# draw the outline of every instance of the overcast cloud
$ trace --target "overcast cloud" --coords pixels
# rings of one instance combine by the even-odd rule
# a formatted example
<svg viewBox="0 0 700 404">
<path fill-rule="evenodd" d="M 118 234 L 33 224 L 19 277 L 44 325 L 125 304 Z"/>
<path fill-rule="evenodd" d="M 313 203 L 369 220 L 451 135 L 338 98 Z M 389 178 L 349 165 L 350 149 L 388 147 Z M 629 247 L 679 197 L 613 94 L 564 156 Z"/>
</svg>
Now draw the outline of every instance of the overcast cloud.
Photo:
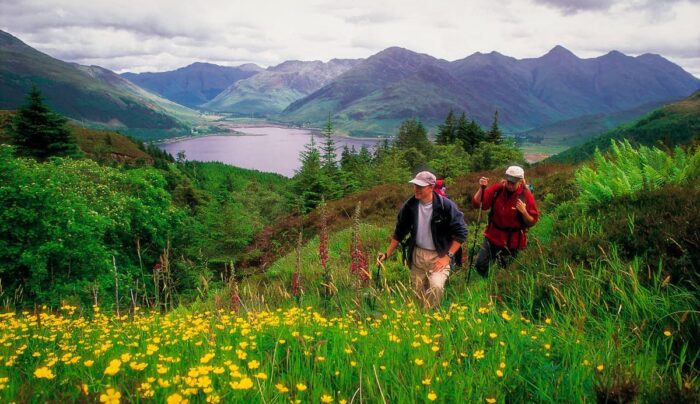
<svg viewBox="0 0 700 404">
<path fill-rule="evenodd" d="M 591 0 L 436 0 L 431 2 L 408 0 L 353 0 L 342 3 L 335 0 L 210 0 L 188 1 L 162 0 L 0 0 L 0 29 L 9 32 L 31 46 L 62 60 L 89 65 L 94 64 L 119 72 L 166 71 L 201 61 L 233 66 L 251 62 L 264 67 L 290 60 L 328 60 L 332 58 L 365 58 L 390 46 L 399 46 L 447 60 L 461 59 L 477 51 L 486 52 L 495 51 L 518 58 L 539 57 L 558 43 L 583 58 L 596 57 L 615 49 L 630 55 L 658 53 L 700 78 L 700 0 L 633 0 L 621 1 Z"/>
</svg>

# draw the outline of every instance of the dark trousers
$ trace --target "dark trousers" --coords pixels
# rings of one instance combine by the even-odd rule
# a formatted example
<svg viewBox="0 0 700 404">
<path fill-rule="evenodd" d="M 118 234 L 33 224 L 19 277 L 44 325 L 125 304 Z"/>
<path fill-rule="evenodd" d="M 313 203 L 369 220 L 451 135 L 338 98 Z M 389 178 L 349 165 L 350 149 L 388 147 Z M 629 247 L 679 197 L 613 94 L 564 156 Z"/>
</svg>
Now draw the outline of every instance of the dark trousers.
<svg viewBox="0 0 700 404">
<path fill-rule="evenodd" d="M 498 247 L 491 244 L 489 240 L 485 238 L 481 246 L 476 259 L 475 266 L 476 271 L 482 276 L 487 276 L 489 269 L 491 263 L 495 261 L 499 266 L 504 267 L 510 263 L 510 261 L 516 257 L 518 251 L 509 249 L 504 247 Z"/>
</svg>

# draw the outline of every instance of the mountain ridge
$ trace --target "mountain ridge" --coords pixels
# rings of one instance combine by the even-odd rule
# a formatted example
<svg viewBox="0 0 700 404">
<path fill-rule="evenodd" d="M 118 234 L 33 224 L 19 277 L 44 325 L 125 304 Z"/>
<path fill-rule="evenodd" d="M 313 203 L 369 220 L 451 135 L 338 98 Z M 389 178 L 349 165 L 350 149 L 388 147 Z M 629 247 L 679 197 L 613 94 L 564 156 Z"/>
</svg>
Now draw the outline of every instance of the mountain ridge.
<svg viewBox="0 0 700 404">
<path fill-rule="evenodd" d="M 24 103 L 27 94 L 32 85 L 36 85 L 42 93 L 47 104 L 57 112 L 78 121 L 88 121 L 103 126 L 115 128 L 141 128 L 151 130 L 187 130 L 188 123 L 196 121 L 197 114 L 187 108 L 149 93 L 106 69 L 96 66 L 84 66 L 59 60 L 35 49 L 8 33 L 0 31 L 0 79 L 0 109 L 15 109 Z"/>
<path fill-rule="evenodd" d="M 394 121 L 416 116 L 433 126 L 441 121 L 449 110 L 464 111 L 482 125 L 489 125 L 495 111 L 499 111 L 502 125 L 506 131 L 525 131 L 564 120 L 595 114 L 610 114 L 633 109 L 642 105 L 685 97 L 700 87 L 700 80 L 664 58 L 648 54 L 634 57 L 614 51 L 595 58 L 582 59 L 559 44 L 539 58 L 517 59 L 494 52 L 486 54 L 478 52 L 461 59 L 450 62 L 397 47 L 388 48 L 366 59 L 316 92 L 292 103 L 282 112 L 279 119 L 298 124 L 320 125 L 329 113 L 351 132 L 363 132 L 362 123 L 355 120 L 353 112 L 377 110 L 376 100 L 391 91 L 396 95 L 385 101 L 395 104 L 391 112 L 384 103 L 381 114 L 360 114 L 365 119 L 393 118 L 387 124 L 386 134 L 392 133 L 398 124 Z M 416 86 L 415 78 L 407 79 L 427 63 L 445 72 L 437 83 L 441 90 L 428 89 L 430 96 L 440 98 L 430 103 L 415 104 L 425 97 Z M 440 104 L 445 106 L 445 110 L 439 113 L 430 105 Z M 408 87 L 400 92 L 397 87 Z"/>
<path fill-rule="evenodd" d="M 260 67 L 250 63 L 237 66 L 224 66 L 203 62 L 195 62 L 189 65 L 174 70 L 162 72 L 128 73 L 130 72 L 120 74 L 134 83 L 167 99 L 192 108 L 196 108 L 212 99 L 235 82 L 248 78 L 264 70 Z"/>
</svg>

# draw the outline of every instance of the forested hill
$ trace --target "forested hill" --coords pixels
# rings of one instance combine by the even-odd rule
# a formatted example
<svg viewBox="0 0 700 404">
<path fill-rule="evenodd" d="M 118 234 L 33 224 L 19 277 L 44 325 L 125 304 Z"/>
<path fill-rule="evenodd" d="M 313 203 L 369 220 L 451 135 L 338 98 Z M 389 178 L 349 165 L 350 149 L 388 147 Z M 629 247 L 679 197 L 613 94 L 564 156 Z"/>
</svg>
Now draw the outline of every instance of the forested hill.
<svg viewBox="0 0 700 404">
<path fill-rule="evenodd" d="M 697 91 L 687 99 L 668 105 L 653 112 L 630 124 L 623 125 L 583 144 L 569 149 L 546 160 L 552 162 L 563 162 L 574 163 L 583 161 L 591 158 L 596 150 L 606 151 L 609 147 L 612 139 L 620 140 L 626 139 L 635 145 L 661 145 L 665 147 L 672 148 L 678 145 L 685 145 L 697 142 L 700 137 L 700 91 Z"/>
<path fill-rule="evenodd" d="M 187 131 L 198 122 L 198 114 L 194 111 L 146 91 L 111 71 L 95 66 L 85 66 L 64 62 L 36 50 L 8 33 L 0 31 L 0 109 L 16 109 L 21 105 L 26 94 L 33 84 L 38 86 L 43 93 L 49 106 L 58 112 L 72 119 L 89 122 L 112 128 L 135 128 L 168 131 Z"/>
</svg>

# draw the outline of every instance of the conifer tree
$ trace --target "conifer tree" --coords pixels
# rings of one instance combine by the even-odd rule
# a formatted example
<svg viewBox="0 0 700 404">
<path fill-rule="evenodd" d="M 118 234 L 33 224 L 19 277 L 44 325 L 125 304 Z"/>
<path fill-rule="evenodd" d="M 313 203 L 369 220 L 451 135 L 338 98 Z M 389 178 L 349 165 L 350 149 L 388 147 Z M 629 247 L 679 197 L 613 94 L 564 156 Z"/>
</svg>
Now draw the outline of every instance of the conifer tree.
<svg viewBox="0 0 700 404">
<path fill-rule="evenodd" d="M 444 124 L 438 125 L 438 133 L 436 137 L 436 144 L 441 145 L 454 144 L 456 139 L 457 123 L 455 120 L 454 114 L 451 108 L 444 122 Z"/>
<path fill-rule="evenodd" d="M 335 143 L 332 137 L 334 131 L 332 122 L 330 114 L 329 115 L 328 120 L 322 131 L 323 142 L 322 147 L 322 165 L 325 171 L 329 173 L 329 174 L 337 169 L 336 160 L 337 156 L 335 148 L 336 148 Z"/>
<path fill-rule="evenodd" d="M 396 139 L 394 146 L 401 151 L 407 163 L 412 171 L 420 170 L 425 168 L 432 155 L 432 144 L 427 136 L 427 131 L 421 122 L 417 119 L 413 118 L 404 121 L 399 128 L 399 132 Z"/>
<path fill-rule="evenodd" d="M 321 154 L 316 145 L 313 135 L 309 144 L 305 145 L 304 149 L 300 154 L 301 168 L 297 170 L 293 179 L 293 188 L 301 200 L 301 208 L 303 212 L 309 212 L 319 204 L 327 188 L 327 182 L 326 177 L 323 172 L 321 161 Z"/>
<path fill-rule="evenodd" d="M 500 144 L 503 142 L 503 138 L 502 133 L 498 126 L 498 111 L 494 112 L 494 117 L 491 128 L 487 134 L 486 141 L 495 144 Z"/>
<path fill-rule="evenodd" d="M 456 135 L 457 139 L 461 144 L 465 151 L 472 153 L 476 148 L 480 142 L 484 140 L 484 134 L 482 129 L 476 122 L 475 120 L 467 121 L 465 113 L 462 113 L 456 125 Z"/>
<path fill-rule="evenodd" d="M 329 114 L 327 122 L 322 131 L 323 142 L 321 148 L 321 164 L 324 178 L 327 188 L 324 192 L 324 196 L 330 200 L 339 198 L 343 195 L 337 161 L 336 145 L 332 137 L 334 132 L 333 125 L 330 114 Z"/>
<path fill-rule="evenodd" d="M 26 104 L 20 107 L 18 114 L 13 120 L 10 131 L 19 155 L 34 157 L 40 160 L 44 160 L 52 156 L 77 157 L 81 155 L 75 139 L 66 124 L 67 120 L 60 115 L 51 111 L 43 101 L 43 96 L 34 84 L 28 96 Z"/>
</svg>

